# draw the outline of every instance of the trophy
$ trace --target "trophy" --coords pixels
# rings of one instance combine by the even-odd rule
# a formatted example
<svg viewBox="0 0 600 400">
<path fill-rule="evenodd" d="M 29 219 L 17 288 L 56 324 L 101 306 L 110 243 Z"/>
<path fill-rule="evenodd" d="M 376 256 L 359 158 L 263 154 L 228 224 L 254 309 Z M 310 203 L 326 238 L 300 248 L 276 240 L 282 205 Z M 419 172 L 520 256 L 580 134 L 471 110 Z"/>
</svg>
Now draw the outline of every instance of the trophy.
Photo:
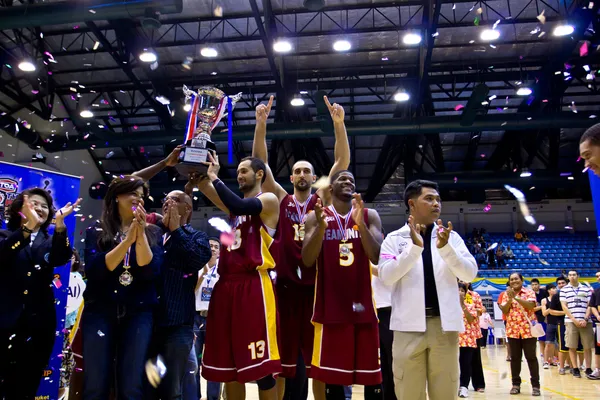
<svg viewBox="0 0 600 400">
<path fill-rule="evenodd" d="M 212 131 L 226 114 L 230 105 L 232 110 L 236 103 L 243 97 L 241 92 L 234 96 L 229 97 L 222 91 L 213 87 L 202 87 L 195 92 L 184 85 L 183 90 L 186 100 L 190 102 L 191 108 L 188 114 L 185 136 L 185 146 L 179 156 L 180 163 L 176 167 L 179 173 L 186 176 L 193 172 L 198 172 L 205 175 L 208 167 L 202 163 L 207 162 L 209 151 L 217 152 L 215 143 L 211 141 L 211 135 Z"/>
</svg>

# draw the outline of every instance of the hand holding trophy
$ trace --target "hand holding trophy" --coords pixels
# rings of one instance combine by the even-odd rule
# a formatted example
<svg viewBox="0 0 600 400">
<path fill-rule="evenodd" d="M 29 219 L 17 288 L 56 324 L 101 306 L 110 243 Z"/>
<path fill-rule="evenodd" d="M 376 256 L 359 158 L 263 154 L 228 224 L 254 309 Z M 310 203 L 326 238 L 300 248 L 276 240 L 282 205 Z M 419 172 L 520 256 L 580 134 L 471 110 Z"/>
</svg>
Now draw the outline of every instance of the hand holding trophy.
<svg viewBox="0 0 600 400">
<path fill-rule="evenodd" d="M 185 176 L 189 176 L 193 172 L 198 172 L 205 175 L 207 171 L 206 163 L 208 160 L 208 155 L 211 150 L 216 152 L 216 145 L 211 140 L 212 131 L 226 114 L 228 106 L 228 102 L 231 101 L 233 107 L 242 97 L 241 93 L 231 97 L 226 96 L 224 92 L 214 87 L 202 87 L 195 92 L 184 85 L 183 90 L 186 97 L 186 101 L 190 102 L 191 108 L 188 114 L 188 120 L 184 140 L 185 146 L 178 158 L 182 161 L 175 166 L 179 173 Z"/>
</svg>

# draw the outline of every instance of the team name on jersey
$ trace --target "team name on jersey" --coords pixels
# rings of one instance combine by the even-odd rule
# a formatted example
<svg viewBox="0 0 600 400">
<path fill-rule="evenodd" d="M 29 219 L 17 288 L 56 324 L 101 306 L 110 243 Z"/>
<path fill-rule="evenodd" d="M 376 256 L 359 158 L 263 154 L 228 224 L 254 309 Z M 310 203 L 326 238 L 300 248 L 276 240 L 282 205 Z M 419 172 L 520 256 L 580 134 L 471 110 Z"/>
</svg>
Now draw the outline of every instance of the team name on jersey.
<svg viewBox="0 0 600 400">
<path fill-rule="evenodd" d="M 234 223 L 236 223 L 236 226 L 233 228 L 235 228 L 246 222 L 250 220 L 249 216 L 245 216 L 238 216 L 234 217 Z"/>
<path fill-rule="evenodd" d="M 346 230 L 346 238 L 342 237 L 342 232 L 338 229 L 332 229 L 328 228 L 325 233 L 324 240 L 341 240 L 345 239 L 347 240 L 360 238 L 360 234 L 358 230 L 355 230 L 350 228 Z"/>
<path fill-rule="evenodd" d="M 298 214 L 296 209 L 295 208 L 292 210 L 285 210 L 285 214 L 287 218 L 288 219 L 293 222 L 296 223 L 302 223 L 305 221 L 300 221 L 300 218 Z M 306 215 L 305 218 L 306 220 Z"/>
</svg>

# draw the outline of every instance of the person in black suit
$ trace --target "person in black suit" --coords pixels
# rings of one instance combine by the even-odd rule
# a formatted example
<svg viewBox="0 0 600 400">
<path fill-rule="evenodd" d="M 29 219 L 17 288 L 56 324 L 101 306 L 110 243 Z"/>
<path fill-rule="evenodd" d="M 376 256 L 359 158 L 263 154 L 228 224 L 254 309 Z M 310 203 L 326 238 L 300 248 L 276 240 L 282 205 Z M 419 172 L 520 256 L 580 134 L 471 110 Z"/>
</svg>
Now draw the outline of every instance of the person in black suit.
<svg viewBox="0 0 600 400">
<path fill-rule="evenodd" d="M 0 230 L 0 270 L 4 284 L 0 290 L 0 398 L 9 400 L 18 399 L 34 399 L 44 370 L 50 357 L 55 338 L 56 322 L 55 301 L 52 287 L 54 276 L 54 268 L 67 263 L 72 255 L 72 249 L 70 245 L 64 220 L 77 206 L 81 199 L 76 200 L 75 204 L 69 203 L 55 213 L 52 198 L 48 192 L 40 188 L 24 190 L 12 203 L 8 212 L 8 230 Z M 53 236 L 47 232 L 54 216 L 55 228 Z M 59 379 L 59 371 L 55 371 L 56 379 Z"/>
</svg>

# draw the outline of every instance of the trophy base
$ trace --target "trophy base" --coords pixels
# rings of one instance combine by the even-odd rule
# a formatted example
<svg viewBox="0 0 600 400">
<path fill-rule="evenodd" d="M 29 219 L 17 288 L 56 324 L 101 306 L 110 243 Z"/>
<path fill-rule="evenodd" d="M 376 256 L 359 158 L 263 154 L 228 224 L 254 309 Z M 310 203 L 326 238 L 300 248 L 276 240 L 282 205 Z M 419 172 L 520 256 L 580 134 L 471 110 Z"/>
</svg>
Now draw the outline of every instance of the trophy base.
<svg viewBox="0 0 600 400">
<path fill-rule="evenodd" d="M 183 176 L 188 177 L 193 173 L 198 173 L 201 175 L 207 175 L 208 166 L 201 164 L 192 163 L 186 162 L 179 162 L 175 167 L 178 173 Z"/>
</svg>

